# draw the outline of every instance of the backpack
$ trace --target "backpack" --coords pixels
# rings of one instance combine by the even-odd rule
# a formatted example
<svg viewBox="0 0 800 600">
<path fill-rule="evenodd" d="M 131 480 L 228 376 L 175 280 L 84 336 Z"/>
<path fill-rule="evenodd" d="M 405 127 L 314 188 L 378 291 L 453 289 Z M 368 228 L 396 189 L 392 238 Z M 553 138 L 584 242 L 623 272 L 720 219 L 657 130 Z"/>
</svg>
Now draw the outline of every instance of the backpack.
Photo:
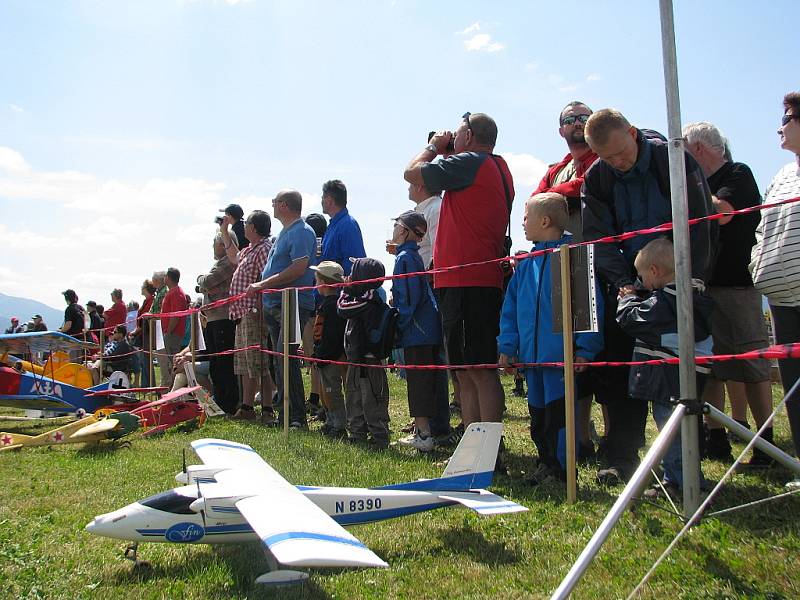
<svg viewBox="0 0 800 600">
<path fill-rule="evenodd" d="M 384 302 L 376 302 L 371 312 L 369 321 L 366 325 L 366 351 L 374 355 L 377 359 L 382 360 L 390 356 L 394 347 L 397 330 L 397 325 L 399 317 L 399 313 L 397 309 L 388 305 Z"/>
</svg>

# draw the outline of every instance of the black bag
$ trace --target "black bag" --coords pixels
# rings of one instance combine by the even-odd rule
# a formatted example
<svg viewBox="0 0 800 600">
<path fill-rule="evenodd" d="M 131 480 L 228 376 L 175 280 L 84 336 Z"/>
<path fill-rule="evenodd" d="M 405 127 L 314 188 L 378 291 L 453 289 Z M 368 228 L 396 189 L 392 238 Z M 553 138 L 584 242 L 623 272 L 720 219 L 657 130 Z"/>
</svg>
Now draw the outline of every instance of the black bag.
<svg viewBox="0 0 800 600">
<path fill-rule="evenodd" d="M 367 328 L 367 341 L 366 339 L 367 352 L 373 354 L 375 358 L 382 360 L 390 356 L 394 347 L 399 313 L 397 309 L 383 302 L 378 303 L 376 302 L 372 312 L 370 321 Z"/>
<path fill-rule="evenodd" d="M 504 252 L 501 258 L 510 256 L 513 242 L 511 236 L 511 222 L 512 203 L 511 196 L 509 192 L 508 184 L 501 168 L 497 160 L 494 155 L 490 155 L 498 170 L 503 184 L 508 214 L 508 225 L 506 234 L 504 238 L 503 246 Z"/>
</svg>

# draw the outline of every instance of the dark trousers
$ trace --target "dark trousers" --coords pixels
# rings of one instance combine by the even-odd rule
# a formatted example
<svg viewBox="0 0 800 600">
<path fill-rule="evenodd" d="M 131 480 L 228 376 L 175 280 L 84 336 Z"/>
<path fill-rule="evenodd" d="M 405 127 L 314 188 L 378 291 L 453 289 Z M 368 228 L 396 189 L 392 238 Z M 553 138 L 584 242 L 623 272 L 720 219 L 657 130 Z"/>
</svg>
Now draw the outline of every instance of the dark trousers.
<svg viewBox="0 0 800 600">
<path fill-rule="evenodd" d="M 800 307 L 787 307 L 770 305 L 773 321 L 775 340 L 777 344 L 786 344 L 800 342 Z M 794 398 L 789 398 L 786 403 L 786 408 L 796 454 L 800 457 L 800 393 L 796 393 Z M 800 359 L 792 358 L 778 359 L 779 367 L 784 393 L 788 394 L 800 377 Z"/>
<path fill-rule="evenodd" d="M 300 359 L 289 359 L 289 419 L 290 423 L 306 424 L 305 401 L 305 396 L 301 371 Z M 273 347 L 279 352 L 283 352 L 283 329 L 281 323 L 282 314 L 281 306 L 264 310 L 264 318 L 269 331 L 270 339 Z M 284 392 L 283 371 L 283 356 L 278 356 L 275 362 L 275 381 L 278 392 L 278 409 L 279 417 L 283 419 L 283 397 Z M 300 308 L 299 313 L 300 332 L 307 321 L 312 316 L 312 311 Z M 289 344 L 289 350 L 290 354 L 296 355 L 300 344 Z M 262 404 L 268 404 L 268 400 L 262 398 Z"/>
<path fill-rule="evenodd" d="M 566 459 L 565 398 L 560 398 L 547 404 L 542 407 L 538 407 L 528 404 L 530 419 L 530 435 L 537 449 L 540 461 L 549 467 L 565 472 Z"/>
<path fill-rule="evenodd" d="M 609 421 L 605 444 L 605 452 L 608 466 L 621 470 L 624 477 L 629 477 L 638 465 L 639 461 L 638 449 L 645 443 L 645 429 L 648 412 L 648 403 L 643 400 L 633 399 L 628 396 L 628 385 L 629 367 L 610 367 L 595 370 L 593 382 L 596 400 L 607 407 Z M 634 339 L 623 332 L 616 321 L 617 300 L 615 295 L 608 293 L 605 297 L 604 326 L 604 350 L 596 360 L 601 361 L 631 361 L 633 353 Z"/>
<path fill-rule="evenodd" d="M 228 414 L 235 414 L 239 400 L 238 379 L 234 373 L 233 354 L 226 355 L 211 357 L 209 361 L 210 376 L 213 384 L 215 402 Z M 233 349 L 235 338 L 235 324 L 229 319 L 208 322 L 205 332 L 206 345 L 208 353 L 216 353 Z"/>
<path fill-rule="evenodd" d="M 436 370 L 406 369 L 409 411 L 411 417 L 432 417 L 437 413 L 435 405 L 436 397 Z M 405 365 L 424 365 L 435 364 L 439 353 L 439 347 L 434 345 L 404 347 Z"/>
</svg>

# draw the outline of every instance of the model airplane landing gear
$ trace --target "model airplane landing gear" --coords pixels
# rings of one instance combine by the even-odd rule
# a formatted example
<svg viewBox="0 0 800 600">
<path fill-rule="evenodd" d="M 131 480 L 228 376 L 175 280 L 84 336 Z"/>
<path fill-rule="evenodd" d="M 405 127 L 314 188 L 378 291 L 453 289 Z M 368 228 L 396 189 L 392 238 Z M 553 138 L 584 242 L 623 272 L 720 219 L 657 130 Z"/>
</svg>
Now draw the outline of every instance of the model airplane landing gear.
<svg viewBox="0 0 800 600">
<path fill-rule="evenodd" d="M 272 586 L 285 586 L 301 584 L 308 580 L 308 574 L 300 571 L 280 569 L 279 564 L 272 553 L 267 548 L 263 548 L 264 554 L 270 571 L 256 578 L 255 582 L 256 584 Z"/>
<path fill-rule="evenodd" d="M 149 568 L 152 566 L 148 561 L 138 559 L 138 542 L 133 542 L 127 546 L 124 552 L 124 558 L 130 560 L 134 563 L 133 568 L 135 570 Z"/>
</svg>

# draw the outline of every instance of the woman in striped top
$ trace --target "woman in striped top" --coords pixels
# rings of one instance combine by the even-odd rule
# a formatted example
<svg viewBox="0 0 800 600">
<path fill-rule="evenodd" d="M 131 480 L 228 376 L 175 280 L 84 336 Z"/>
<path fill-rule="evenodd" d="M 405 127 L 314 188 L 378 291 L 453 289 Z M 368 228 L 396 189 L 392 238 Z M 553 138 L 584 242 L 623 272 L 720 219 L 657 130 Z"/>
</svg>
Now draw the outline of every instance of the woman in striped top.
<svg viewBox="0 0 800 600">
<path fill-rule="evenodd" d="M 776 344 L 800 342 L 800 203 L 789 203 L 762 211 L 761 221 L 756 231 L 756 244 L 753 248 L 750 266 L 755 287 L 768 298 L 772 315 Z M 781 147 L 795 154 L 795 160 L 783 167 L 774 178 L 766 192 L 765 203 L 771 203 L 800 197 L 800 92 L 791 92 L 784 97 L 784 114 L 778 133 L 781 139 Z M 781 359 L 779 365 L 784 392 L 787 393 L 800 378 L 800 359 Z M 800 454 L 800 393 L 786 405 L 796 453 Z M 786 485 L 800 488 L 800 478 Z"/>
</svg>

